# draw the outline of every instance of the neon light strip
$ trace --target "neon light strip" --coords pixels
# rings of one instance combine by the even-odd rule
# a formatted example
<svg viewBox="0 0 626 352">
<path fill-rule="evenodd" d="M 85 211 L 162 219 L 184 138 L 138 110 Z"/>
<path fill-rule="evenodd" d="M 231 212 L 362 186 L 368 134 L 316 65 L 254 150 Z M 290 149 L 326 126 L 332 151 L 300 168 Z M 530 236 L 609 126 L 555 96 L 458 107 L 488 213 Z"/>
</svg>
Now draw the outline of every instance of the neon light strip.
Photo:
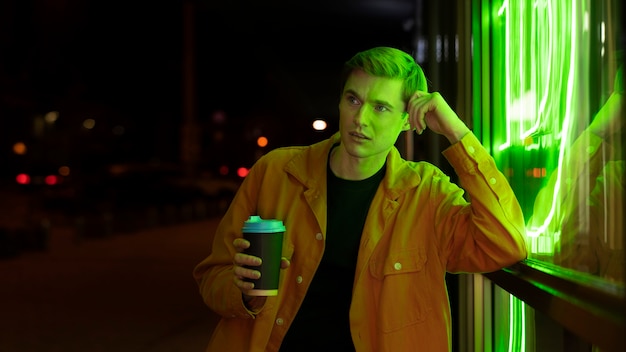
<svg viewBox="0 0 626 352">
<path fill-rule="evenodd" d="M 526 321 L 525 306 L 523 302 L 512 295 L 509 294 L 509 331 L 508 352 L 513 352 L 526 351 Z"/>
<path fill-rule="evenodd" d="M 532 33 L 540 33 L 544 31 L 550 34 L 547 36 L 548 40 L 547 47 L 543 48 L 543 53 L 531 52 L 531 57 L 535 58 L 544 53 L 548 56 L 544 62 L 547 62 L 546 74 L 541 76 L 550 79 L 552 75 L 552 64 L 554 48 L 554 36 L 551 34 L 554 33 L 554 27 L 552 7 L 544 1 L 543 5 L 547 10 L 547 24 L 543 21 L 536 20 L 538 15 L 532 17 L 532 21 L 533 25 L 532 29 Z M 539 105 L 539 109 L 536 110 L 535 122 L 533 126 L 526 131 L 523 131 L 523 123 L 520 124 L 520 141 L 523 141 L 538 130 L 547 105 L 550 84 L 544 84 L 543 94 L 541 96 L 541 101 Z M 534 88 L 530 91 L 537 92 L 537 61 L 532 59 L 531 75 L 532 73 Z M 537 0 L 534 5 L 537 14 L 539 5 Z M 520 77 L 524 77 L 522 72 Z M 535 46 L 532 47 L 534 50 Z"/>
<path fill-rule="evenodd" d="M 501 16 L 504 12 L 506 17 L 505 24 L 505 73 L 511 72 L 510 51 L 510 46 L 508 38 L 510 37 L 511 29 L 511 18 L 509 2 L 508 0 L 505 0 L 502 5 L 498 11 L 498 15 Z M 511 134 L 510 127 L 511 121 L 507 117 L 506 124 L 506 134 L 505 143 L 499 146 L 499 150 L 501 151 L 507 148 L 511 145 Z M 504 97 L 507 107 L 507 112 L 510 105 L 511 95 L 511 84 L 509 79 L 505 79 L 505 97 Z"/>
<path fill-rule="evenodd" d="M 517 320 L 515 314 L 514 315 L 515 310 L 514 301 L 515 297 L 513 295 L 509 294 L 509 337 L 508 352 L 513 352 L 514 339 L 515 335 L 516 327 L 515 327 Z"/>
<path fill-rule="evenodd" d="M 547 217 L 537 229 L 527 229 L 527 235 L 531 237 L 537 237 L 544 232 L 554 217 L 556 205 L 558 201 L 562 179 L 562 171 L 564 156 L 568 142 L 568 137 L 572 119 L 572 112 L 571 114 L 574 86 L 574 76 L 576 64 L 577 39 L 576 16 L 576 2 L 574 1 L 572 5 L 570 20 L 571 37 L 568 73 L 565 117 L 563 121 L 563 127 L 561 130 L 558 162 L 557 171 L 557 177 L 554 190 L 552 196 L 552 205 Z"/>
</svg>

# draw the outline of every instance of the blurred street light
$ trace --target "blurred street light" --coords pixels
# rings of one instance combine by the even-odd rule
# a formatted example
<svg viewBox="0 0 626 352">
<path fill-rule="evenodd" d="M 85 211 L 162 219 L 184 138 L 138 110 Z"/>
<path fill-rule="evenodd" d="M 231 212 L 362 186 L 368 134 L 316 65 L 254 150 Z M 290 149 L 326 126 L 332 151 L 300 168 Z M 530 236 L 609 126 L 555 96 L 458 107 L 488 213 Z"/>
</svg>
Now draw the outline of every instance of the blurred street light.
<svg viewBox="0 0 626 352">
<path fill-rule="evenodd" d="M 317 120 L 315 120 L 312 125 L 315 130 L 320 131 L 324 130 L 327 128 L 327 124 L 326 121 L 319 119 Z"/>
</svg>

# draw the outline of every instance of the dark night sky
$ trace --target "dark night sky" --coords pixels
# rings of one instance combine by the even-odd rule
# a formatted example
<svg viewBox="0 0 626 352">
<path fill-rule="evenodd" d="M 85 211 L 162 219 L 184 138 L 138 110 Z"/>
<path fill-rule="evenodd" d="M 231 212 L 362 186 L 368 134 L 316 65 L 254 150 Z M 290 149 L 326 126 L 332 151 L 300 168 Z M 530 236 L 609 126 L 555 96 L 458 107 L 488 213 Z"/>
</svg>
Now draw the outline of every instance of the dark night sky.
<svg viewBox="0 0 626 352">
<path fill-rule="evenodd" d="M 42 112 L 69 104 L 105 106 L 114 110 L 122 109 L 134 114 L 145 109 L 156 109 L 179 110 L 182 21 L 179 6 L 165 6 L 135 7 L 102 1 L 69 1 L 42 0 L 28 1 L 15 0 L 3 3 L 2 16 L 1 71 L 3 103 L 7 106 Z"/>
<path fill-rule="evenodd" d="M 155 157 L 174 160 L 178 157 L 179 131 L 183 113 L 183 0 L 156 1 L 7 0 L 0 5 L 0 117 L 3 122 L 1 148 L 6 151 L 17 138 L 29 138 L 33 116 L 52 110 L 60 111 L 59 127 L 94 116 L 104 132 L 117 124 L 124 124 L 127 132 L 126 141 L 116 141 L 119 154 L 136 154 L 138 158 Z M 311 142 L 314 136 L 298 136 L 298 126 L 307 126 L 316 117 L 334 118 L 336 113 L 337 77 L 341 64 L 355 52 L 376 45 L 390 45 L 410 49 L 412 32 L 403 28 L 414 16 L 412 0 L 352 0 L 305 2 L 275 0 L 266 5 L 250 0 L 228 1 L 196 0 L 195 5 L 194 34 L 195 86 L 195 118 L 203 129 L 212 129 L 210 115 L 217 109 L 224 110 L 231 124 L 244 127 L 251 123 L 280 126 L 286 131 L 274 131 L 283 144 Z M 104 150 L 110 148 L 109 144 L 95 147 Z"/>
</svg>

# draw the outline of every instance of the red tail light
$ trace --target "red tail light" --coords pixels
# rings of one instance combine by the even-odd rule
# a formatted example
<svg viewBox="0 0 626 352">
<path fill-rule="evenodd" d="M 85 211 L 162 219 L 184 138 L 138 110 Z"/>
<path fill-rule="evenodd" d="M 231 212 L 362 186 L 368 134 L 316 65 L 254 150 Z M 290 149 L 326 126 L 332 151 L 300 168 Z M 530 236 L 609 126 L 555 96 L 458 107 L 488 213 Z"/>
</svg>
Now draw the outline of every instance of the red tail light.
<svg viewBox="0 0 626 352">
<path fill-rule="evenodd" d="M 248 175 L 249 171 L 248 169 L 244 167 L 240 167 L 239 169 L 238 167 L 237 173 L 239 177 L 244 178 Z"/>
<path fill-rule="evenodd" d="M 25 185 L 30 183 L 31 180 L 29 175 L 27 174 L 21 173 L 23 174 L 18 174 L 16 177 L 16 182 L 19 184 Z"/>
<path fill-rule="evenodd" d="M 44 182 L 48 185 L 53 185 L 57 184 L 59 180 L 57 176 L 53 175 L 49 175 L 45 177 Z"/>
</svg>

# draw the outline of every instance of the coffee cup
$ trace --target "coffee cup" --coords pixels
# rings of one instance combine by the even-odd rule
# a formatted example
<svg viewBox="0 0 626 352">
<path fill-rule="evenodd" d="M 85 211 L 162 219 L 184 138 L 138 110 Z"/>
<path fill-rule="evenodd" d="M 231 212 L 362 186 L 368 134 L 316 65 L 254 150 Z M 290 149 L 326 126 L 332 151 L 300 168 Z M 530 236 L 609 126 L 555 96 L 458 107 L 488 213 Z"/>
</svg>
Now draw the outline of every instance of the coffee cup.
<svg viewBox="0 0 626 352">
<path fill-rule="evenodd" d="M 259 271 L 262 275 L 257 279 L 247 279 L 245 280 L 254 283 L 254 288 L 246 293 L 251 296 L 274 296 L 278 294 L 279 281 L 282 252 L 282 245 L 285 226 L 281 220 L 271 219 L 263 219 L 259 216 L 251 216 L 245 221 L 242 229 L 243 237 L 250 242 L 250 247 L 243 251 L 246 254 L 261 258 L 262 262 L 261 266 L 249 266 L 248 268 Z"/>
</svg>

